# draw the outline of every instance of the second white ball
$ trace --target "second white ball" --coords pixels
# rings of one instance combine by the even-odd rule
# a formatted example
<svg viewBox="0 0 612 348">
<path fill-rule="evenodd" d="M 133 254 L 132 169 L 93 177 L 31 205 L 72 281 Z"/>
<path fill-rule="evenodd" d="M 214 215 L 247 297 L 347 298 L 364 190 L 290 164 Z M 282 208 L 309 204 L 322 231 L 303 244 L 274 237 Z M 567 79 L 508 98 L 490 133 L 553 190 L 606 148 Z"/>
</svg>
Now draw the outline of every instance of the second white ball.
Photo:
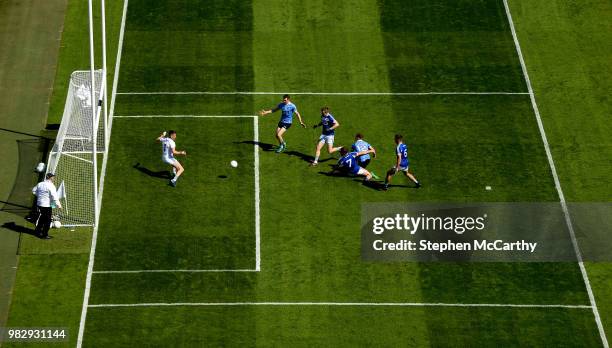
<svg viewBox="0 0 612 348">
<path fill-rule="evenodd" d="M 230 163 L 231 166 L 235 168 L 238 166 L 238 162 L 234 160 L 233 159 Z"/>
</svg>

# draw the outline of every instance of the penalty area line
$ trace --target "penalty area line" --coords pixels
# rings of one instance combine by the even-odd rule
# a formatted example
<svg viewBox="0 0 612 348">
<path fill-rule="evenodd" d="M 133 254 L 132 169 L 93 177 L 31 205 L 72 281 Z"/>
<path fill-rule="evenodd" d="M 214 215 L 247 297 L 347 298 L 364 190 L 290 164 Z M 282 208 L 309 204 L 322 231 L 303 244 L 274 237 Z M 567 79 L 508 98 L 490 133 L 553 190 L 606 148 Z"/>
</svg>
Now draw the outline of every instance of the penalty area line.
<svg viewBox="0 0 612 348">
<path fill-rule="evenodd" d="M 311 92 L 307 91 L 299 92 L 267 92 L 245 91 L 173 91 L 159 91 L 157 92 L 122 92 L 116 94 L 123 95 L 281 95 L 285 94 L 296 95 L 310 95 L 341 96 L 415 96 L 438 95 L 529 95 L 529 92 L 506 92 L 502 91 L 478 92 L 443 92 L 445 91 L 437 92 L 432 91 L 428 92 Z"/>
<path fill-rule="evenodd" d="M 128 307 L 167 307 L 190 306 L 353 306 L 374 307 L 378 306 L 383 307 L 473 307 L 504 308 L 549 308 L 572 309 L 591 309 L 592 307 L 588 305 L 539 304 L 508 304 L 486 303 L 429 303 L 407 302 L 344 302 L 186 302 L 180 303 L 142 303 L 120 304 L 90 304 L 89 308 L 105 308 Z"/>
<path fill-rule="evenodd" d="M 147 273 L 194 273 L 217 272 L 257 272 L 260 270 L 254 269 L 176 269 L 174 270 L 107 270 L 93 271 L 92 274 L 124 274 Z"/>
<path fill-rule="evenodd" d="M 113 118 L 122 118 L 126 119 L 133 118 L 254 118 L 258 115 L 118 115 Z"/>
<path fill-rule="evenodd" d="M 259 130 L 258 117 L 253 117 L 254 145 L 254 193 L 255 215 L 255 253 L 256 257 L 255 270 L 259 272 L 261 268 L 261 244 L 260 221 L 261 220 L 260 213 L 260 183 L 259 144 Z"/>
</svg>

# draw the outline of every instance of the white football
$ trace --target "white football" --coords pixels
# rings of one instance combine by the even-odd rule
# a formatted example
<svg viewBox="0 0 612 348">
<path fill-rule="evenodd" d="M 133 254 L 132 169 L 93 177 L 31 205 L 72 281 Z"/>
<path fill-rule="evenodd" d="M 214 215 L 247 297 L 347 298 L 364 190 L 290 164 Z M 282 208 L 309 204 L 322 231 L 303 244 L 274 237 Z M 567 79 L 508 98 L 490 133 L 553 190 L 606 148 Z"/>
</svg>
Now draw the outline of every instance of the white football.
<svg viewBox="0 0 612 348">
<path fill-rule="evenodd" d="M 54 221 L 53 223 L 53 227 L 56 228 L 61 228 L 62 225 L 60 221 Z"/>
<path fill-rule="evenodd" d="M 238 162 L 234 160 L 233 159 L 230 163 L 232 167 L 236 168 L 238 166 Z"/>
</svg>

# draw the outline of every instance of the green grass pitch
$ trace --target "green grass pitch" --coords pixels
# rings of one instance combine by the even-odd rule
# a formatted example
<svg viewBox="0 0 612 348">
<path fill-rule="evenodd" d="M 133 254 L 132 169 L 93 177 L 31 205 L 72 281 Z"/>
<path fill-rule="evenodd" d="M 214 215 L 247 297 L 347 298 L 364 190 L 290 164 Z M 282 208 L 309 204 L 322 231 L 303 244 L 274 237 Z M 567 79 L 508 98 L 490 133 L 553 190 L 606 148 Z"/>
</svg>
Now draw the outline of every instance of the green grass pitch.
<svg viewBox="0 0 612 348">
<path fill-rule="evenodd" d="M 255 305 L 95 307 L 100 304 L 313 302 L 364 303 L 500 303 L 590 305 L 578 265 L 571 263 L 522 264 L 366 263 L 360 260 L 359 216 L 363 202 L 431 201 L 450 202 L 553 202 L 558 200 L 502 1 L 421 0 L 412 2 L 385 0 L 308 1 L 130 0 L 116 104 L 114 120 L 94 271 L 165 270 L 254 270 L 256 263 L 256 204 L 259 197 L 261 270 L 256 272 L 93 273 L 83 346 L 130 346 L 136 342 L 158 346 L 195 345 L 325 346 L 542 346 L 595 346 L 601 343 L 591 309 L 456 307 L 288 306 Z M 341 124 L 335 140 L 349 146 L 355 133 L 361 131 L 380 153 L 369 168 L 380 175 L 393 164 L 393 135 L 400 132 L 406 137 L 415 174 L 423 181 L 423 189 L 413 189 L 407 180 L 397 177 L 390 192 L 375 191 L 352 179 L 325 176 L 330 160 L 313 169 L 307 166 L 319 133 L 294 126 L 286 135 L 290 150 L 280 156 L 268 150 L 278 118 L 276 114 L 254 120 L 250 117 L 220 118 L 172 117 L 126 118 L 139 115 L 255 115 L 257 110 L 276 104 L 283 92 L 325 92 L 321 95 L 293 95 L 293 100 L 310 125 L 318 121 L 318 108 L 327 104 Z M 186 171 L 175 189 L 168 186 L 155 137 L 164 129 L 178 130 L 177 148 L 187 150 Z M 332 92 L 508 92 L 512 95 L 336 95 Z M 128 94 L 132 92 L 186 92 L 217 91 L 227 94 L 197 95 Z M 272 95 L 234 95 L 234 91 L 279 93 Z M 254 125 L 258 127 L 259 144 L 254 144 Z M 258 150 L 259 166 L 255 167 L 254 147 Z M 228 161 L 237 160 L 240 167 L 232 169 Z M 259 195 L 256 191 L 255 173 L 259 175 Z"/>
</svg>

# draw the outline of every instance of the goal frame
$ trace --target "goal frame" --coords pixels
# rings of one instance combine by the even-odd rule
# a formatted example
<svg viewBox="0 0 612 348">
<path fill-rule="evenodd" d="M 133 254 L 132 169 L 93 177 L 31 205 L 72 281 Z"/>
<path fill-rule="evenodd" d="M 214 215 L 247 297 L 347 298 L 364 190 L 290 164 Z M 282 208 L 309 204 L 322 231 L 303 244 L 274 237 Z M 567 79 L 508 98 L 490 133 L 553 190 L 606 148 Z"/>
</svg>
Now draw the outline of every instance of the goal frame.
<svg viewBox="0 0 612 348">
<path fill-rule="evenodd" d="M 63 227 L 94 226 L 98 224 L 100 202 L 98 193 L 100 184 L 97 175 L 99 169 L 98 156 L 106 157 L 108 153 L 108 132 L 105 107 L 104 117 L 100 118 L 102 111 L 102 106 L 106 104 L 106 93 L 105 72 L 102 68 L 93 72 L 81 70 L 75 71 L 71 74 L 63 115 L 54 146 L 49 154 L 46 173 L 55 173 L 58 179 L 55 184 L 58 188 L 63 207 L 54 211 L 54 219 L 61 221 Z M 79 185 L 72 185 L 68 191 L 63 185 L 65 181 L 73 183 L 81 177 L 85 183 L 90 181 L 91 186 Z M 86 167 L 75 167 L 73 171 L 67 170 L 62 165 L 71 166 L 66 161 L 77 161 Z M 78 203 L 78 207 L 72 206 L 73 212 L 70 212 L 70 197 L 80 197 L 71 201 Z M 80 107 L 73 105 L 80 101 L 86 105 L 80 108 L 82 115 L 74 111 Z M 79 215 L 75 213 L 75 208 L 85 213 Z M 82 206 L 84 202 L 91 206 Z M 84 190 L 90 191 L 85 194 Z"/>
</svg>

